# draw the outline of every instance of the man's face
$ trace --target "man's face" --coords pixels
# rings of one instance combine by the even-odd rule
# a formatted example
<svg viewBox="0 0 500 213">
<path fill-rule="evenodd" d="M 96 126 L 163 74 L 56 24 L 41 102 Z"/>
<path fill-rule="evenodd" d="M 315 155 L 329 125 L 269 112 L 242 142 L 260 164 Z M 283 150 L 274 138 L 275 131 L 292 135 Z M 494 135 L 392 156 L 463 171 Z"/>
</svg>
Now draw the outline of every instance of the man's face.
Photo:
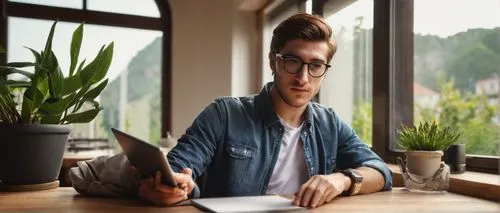
<svg viewBox="0 0 500 213">
<path fill-rule="evenodd" d="M 303 65 L 297 73 L 291 74 L 296 70 L 286 70 L 287 67 L 285 59 L 298 59 L 306 63 L 314 62 L 318 64 L 326 64 L 329 47 L 327 43 L 323 41 L 307 41 L 300 39 L 295 39 L 287 42 L 283 48 L 279 52 L 278 56 L 274 53 L 269 53 L 270 65 L 274 73 L 274 86 L 282 100 L 287 104 L 294 107 L 302 107 L 308 104 L 318 92 L 325 75 L 318 77 L 313 77 L 309 74 L 307 65 Z"/>
</svg>

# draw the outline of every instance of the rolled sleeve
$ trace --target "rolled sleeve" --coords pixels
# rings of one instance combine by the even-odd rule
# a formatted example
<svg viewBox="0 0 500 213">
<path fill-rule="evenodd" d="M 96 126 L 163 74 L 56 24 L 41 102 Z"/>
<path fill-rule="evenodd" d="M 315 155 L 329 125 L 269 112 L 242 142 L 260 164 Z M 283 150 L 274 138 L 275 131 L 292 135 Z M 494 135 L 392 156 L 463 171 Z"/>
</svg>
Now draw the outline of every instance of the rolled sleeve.
<svg viewBox="0 0 500 213">
<path fill-rule="evenodd" d="M 392 190 L 392 173 L 380 157 L 374 152 L 364 143 L 359 138 L 351 127 L 347 125 L 344 121 L 337 117 L 338 129 L 338 144 L 337 157 L 338 167 L 341 169 L 351 168 L 355 168 L 363 166 L 372 168 L 378 171 L 383 175 L 385 182 L 383 190 Z"/>
<path fill-rule="evenodd" d="M 374 169 L 380 172 L 383 176 L 385 181 L 383 190 L 386 191 L 388 191 L 392 189 L 392 173 L 385 163 L 379 160 L 369 160 L 369 161 L 362 162 L 360 166 L 369 167 Z"/>
</svg>

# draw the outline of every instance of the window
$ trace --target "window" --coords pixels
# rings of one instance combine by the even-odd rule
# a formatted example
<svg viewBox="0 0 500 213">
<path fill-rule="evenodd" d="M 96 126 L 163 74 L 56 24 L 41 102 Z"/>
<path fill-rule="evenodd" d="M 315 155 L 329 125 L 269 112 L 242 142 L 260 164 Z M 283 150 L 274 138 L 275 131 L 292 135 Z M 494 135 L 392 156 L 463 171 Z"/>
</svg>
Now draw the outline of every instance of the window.
<svg viewBox="0 0 500 213">
<path fill-rule="evenodd" d="M 80 61 L 86 58 L 87 62 L 95 57 L 101 46 L 114 41 L 114 50 L 113 61 L 106 76 L 109 80 L 107 87 L 98 98 L 104 108 L 95 120 L 87 124 L 73 124 L 70 137 L 74 139 L 93 139 L 97 138 L 114 139 L 110 131 L 111 127 L 121 129 L 147 141 L 158 144 L 161 137 L 165 137 L 170 121 L 161 120 L 163 112 L 169 113 L 170 106 L 163 103 L 170 103 L 168 92 L 161 92 L 170 87 L 170 67 L 169 50 L 164 50 L 165 46 L 169 47 L 170 40 L 164 38 L 170 36 L 169 27 L 156 24 L 162 23 L 161 19 L 140 17 L 136 23 L 147 23 L 142 30 L 137 26 L 130 27 L 120 19 L 116 19 L 117 14 L 97 13 L 83 10 L 86 16 L 93 16 L 99 21 L 91 20 L 85 24 L 83 41 L 80 56 Z M 8 29 L 3 28 L 2 31 L 7 31 L 7 45 L 7 61 L 32 61 L 32 54 L 22 46 L 27 46 L 37 50 L 43 49 L 48 32 L 53 21 L 52 16 L 60 16 L 54 36 L 53 50 L 58 57 L 61 68 L 67 76 L 69 64 L 69 48 L 73 31 L 80 24 L 62 8 L 49 7 L 57 14 L 46 14 L 38 12 L 37 18 L 31 18 L 22 17 L 22 12 L 32 8 L 41 10 L 48 7 L 37 8 L 37 6 L 16 3 L 13 10 L 7 10 L 8 17 L 7 22 Z M 158 6 L 152 16 L 157 16 L 162 12 L 167 25 L 171 16 L 166 16 L 164 12 L 169 8 L 165 2 L 151 0 L 150 4 L 164 7 L 159 13 Z M 130 8 L 133 3 L 121 2 L 122 8 Z M 135 16 L 128 16 L 128 20 L 136 20 Z M 135 38 L 132 43 L 130 37 Z"/>
<path fill-rule="evenodd" d="M 354 128 L 359 137 L 366 143 L 372 145 L 372 58 L 372 49 L 373 9 L 373 1 L 367 0 L 360 0 L 358 1 L 353 1 L 339 9 L 337 3 L 327 3 L 324 7 L 323 15 L 332 28 L 333 32 L 333 38 L 337 43 L 337 51 L 331 62 L 332 67 L 328 71 L 322 85 L 319 95 L 319 102 L 334 109 L 337 114 L 345 121 Z"/>
<path fill-rule="evenodd" d="M 89 10 L 115 13 L 135 15 L 151 17 L 156 17 L 156 18 L 160 17 L 159 11 L 157 6 L 154 1 L 148 1 L 126 0 L 105 0 L 107 1 L 99 0 L 87 0 L 88 8 Z"/>
<path fill-rule="evenodd" d="M 51 6 L 58 7 L 71 8 L 78 9 L 82 9 L 83 5 L 82 2 L 83 4 L 82 0 L 42 0 L 44 1 L 36 0 L 9 0 L 9 2 L 13 2 L 24 3 L 40 5 Z"/>
<path fill-rule="evenodd" d="M 441 123 L 459 128 L 464 131 L 459 140 L 466 145 L 467 154 L 494 156 L 500 156 L 500 124 L 497 119 L 500 114 L 498 102 L 498 92 L 497 87 L 499 83 L 498 76 L 500 72 L 500 15 L 497 11 L 500 7 L 500 2 L 496 0 L 488 0 L 473 2 L 465 0 L 445 0 L 439 1 L 419 0 L 414 2 L 414 82 L 437 96 L 438 101 L 429 106 L 425 107 L 422 98 L 431 93 L 424 94 L 419 90 L 414 91 L 415 122 L 422 120 L 436 120 Z M 447 16 L 442 16 L 445 9 Z"/>
<path fill-rule="evenodd" d="M 441 81 L 449 84 L 450 78 L 455 78 L 454 92 L 458 88 L 463 98 L 456 100 L 462 105 L 475 101 L 481 104 L 473 110 L 472 121 L 488 127 L 474 132 L 466 132 L 467 138 L 476 138 L 467 146 L 481 148 L 469 149 L 467 159 L 467 170 L 496 173 L 499 167 L 499 152 L 500 140 L 496 140 L 500 115 L 497 111 L 489 111 L 493 108 L 498 109 L 500 83 L 499 79 L 500 65 L 498 53 L 500 28 L 499 24 L 500 16 L 495 12 L 500 6 L 498 1 L 471 2 L 465 1 L 400 1 L 396 0 L 384 1 L 343 0 L 333 1 L 312 1 L 314 13 L 323 15 L 332 26 L 339 46 L 330 71 L 320 92 L 319 102 L 333 107 L 347 121 L 351 120 L 353 126 L 361 137 L 367 138 L 356 124 L 357 118 L 353 117 L 364 113 L 352 113 L 359 106 L 357 100 L 371 100 L 369 119 L 365 123 L 371 122 L 372 149 L 382 157 L 386 162 L 395 163 L 395 158 L 403 156 L 396 144 L 397 131 L 401 124 L 410 125 L 427 117 L 440 118 L 439 110 L 429 113 L 429 109 L 438 109 L 443 103 L 442 95 L 436 84 Z M 352 33 L 356 22 L 344 22 L 343 16 L 352 18 L 360 17 L 359 29 L 369 31 L 369 38 L 357 40 L 366 46 L 354 48 L 355 40 L 352 36 L 350 44 L 339 33 L 339 29 L 344 28 L 344 36 L 349 29 Z M 363 72 L 359 72 L 358 65 L 367 67 Z M 341 88 L 344 93 L 330 95 Z M 450 15 L 443 16 L 443 11 L 450 11 Z M 476 122 L 482 115 L 484 122 Z M 371 11 L 362 9 L 371 5 Z M 373 17 L 373 22 L 365 21 Z M 449 40 L 448 44 L 444 44 L 443 40 Z M 459 65 L 444 65 L 454 63 Z M 484 119 L 485 113 L 489 119 Z M 470 48 L 463 48 L 464 44 Z M 352 62 L 358 60 L 358 64 Z"/>
</svg>

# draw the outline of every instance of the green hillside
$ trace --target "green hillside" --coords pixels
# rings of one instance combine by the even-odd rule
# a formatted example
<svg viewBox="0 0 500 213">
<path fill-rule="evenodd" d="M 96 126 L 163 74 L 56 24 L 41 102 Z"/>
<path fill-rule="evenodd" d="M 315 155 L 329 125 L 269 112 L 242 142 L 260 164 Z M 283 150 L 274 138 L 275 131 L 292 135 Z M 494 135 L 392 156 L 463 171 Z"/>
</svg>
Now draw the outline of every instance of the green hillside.
<svg viewBox="0 0 500 213">
<path fill-rule="evenodd" d="M 150 140 L 155 143 L 159 142 L 161 133 L 161 107 L 160 103 L 161 85 L 161 58 L 162 38 L 158 37 L 143 49 L 138 52 L 136 56 L 132 58 L 127 67 L 128 73 L 127 86 L 128 84 L 127 99 L 128 103 L 140 100 L 142 98 L 147 95 L 153 96 L 150 102 L 151 110 L 150 115 L 144 115 L 150 117 Z M 106 88 L 101 95 L 101 103 L 104 108 L 103 113 L 104 120 L 102 126 L 104 129 L 108 130 L 112 127 L 118 127 L 119 123 L 119 99 L 120 95 L 119 91 L 120 87 L 120 78 L 116 78 Z M 134 121 L 126 121 L 130 122 Z"/>
<path fill-rule="evenodd" d="M 415 81 L 429 88 L 436 89 L 436 73 L 443 72 L 447 78 L 455 77 L 456 85 L 462 92 L 467 91 L 474 92 L 474 85 L 476 81 L 492 77 L 496 74 L 500 73 L 500 28 L 493 29 L 471 29 L 465 32 L 458 33 L 452 36 L 445 38 L 429 35 L 422 35 L 416 34 L 414 37 L 414 47 L 415 51 L 414 60 Z"/>
</svg>

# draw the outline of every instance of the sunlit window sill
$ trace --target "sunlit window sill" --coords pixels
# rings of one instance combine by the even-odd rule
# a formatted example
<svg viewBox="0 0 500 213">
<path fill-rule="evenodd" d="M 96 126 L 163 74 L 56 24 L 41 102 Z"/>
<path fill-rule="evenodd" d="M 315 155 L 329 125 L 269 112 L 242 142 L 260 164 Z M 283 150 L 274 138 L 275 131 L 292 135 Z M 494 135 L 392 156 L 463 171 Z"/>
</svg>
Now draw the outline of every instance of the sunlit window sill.
<svg viewBox="0 0 500 213">
<path fill-rule="evenodd" d="M 459 174 L 450 174 L 449 190 L 447 190 L 451 192 L 489 200 L 500 202 L 500 175 L 490 174 L 477 172 L 467 171 L 465 173 Z M 388 166 L 394 175 L 393 180 L 393 185 L 396 187 L 404 187 L 403 181 L 400 170 L 398 166 L 394 164 L 388 164 Z"/>
</svg>

